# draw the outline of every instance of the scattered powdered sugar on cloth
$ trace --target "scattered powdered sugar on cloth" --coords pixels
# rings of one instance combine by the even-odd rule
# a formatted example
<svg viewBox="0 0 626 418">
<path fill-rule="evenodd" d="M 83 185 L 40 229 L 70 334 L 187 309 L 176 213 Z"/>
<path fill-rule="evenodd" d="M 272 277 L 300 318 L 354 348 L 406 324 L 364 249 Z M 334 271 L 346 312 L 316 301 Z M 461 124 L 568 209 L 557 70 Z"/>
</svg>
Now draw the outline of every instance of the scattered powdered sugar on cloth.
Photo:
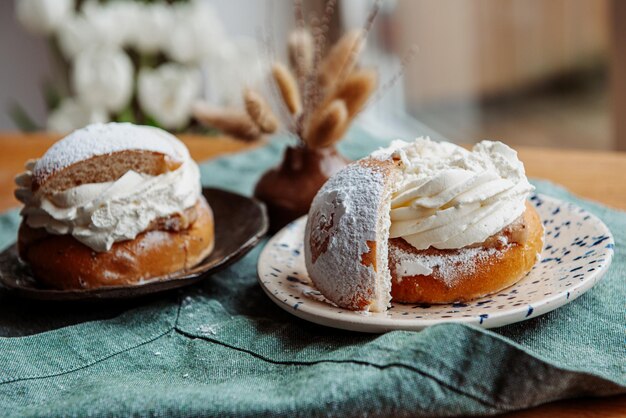
<svg viewBox="0 0 626 418">
<path fill-rule="evenodd" d="M 199 326 L 197 330 L 202 334 L 205 335 L 216 335 L 217 331 L 217 326 L 204 324 Z"/>
</svg>

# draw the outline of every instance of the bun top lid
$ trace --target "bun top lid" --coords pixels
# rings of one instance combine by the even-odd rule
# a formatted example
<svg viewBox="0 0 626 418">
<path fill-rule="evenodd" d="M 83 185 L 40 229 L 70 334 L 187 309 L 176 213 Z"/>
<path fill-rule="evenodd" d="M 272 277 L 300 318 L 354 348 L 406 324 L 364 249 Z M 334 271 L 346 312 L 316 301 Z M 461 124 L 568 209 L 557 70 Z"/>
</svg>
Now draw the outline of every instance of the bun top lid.
<svg viewBox="0 0 626 418">
<path fill-rule="evenodd" d="M 174 136 L 163 130 L 155 127 L 136 125 L 129 123 L 116 123 L 112 122 L 104 124 L 100 123 L 89 125 L 73 132 L 54 144 L 37 162 L 33 170 L 34 177 L 41 183 L 52 174 L 74 164 L 93 157 L 128 150 L 142 150 L 160 153 L 168 156 L 175 161 L 184 162 L 190 158 L 189 153 L 185 145 Z"/>
<path fill-rule="evenodd" d="M 137 235 L 148 229 L 154 220 L 181 213 L 196 204 L 201 194 L 201 187 L 199 170 L 183 143 L 164 131 L 156 128 L 125 123 L 93 124 L 74 132 L 52 146 L 40 160 L 27 162 L 25 172 L 16 177 L 17 190 L 15 196 L 25 204 L 21 212 L 26 223 L 32 228 L 43 228 L 49 233 L 59 235 L 71 235 L 77 240 L 97 252 L 108 251 L 115 242 L 135 239 Z M 137 151 L 147 152 L 158 161 L 164 156 L 169 160 L 180 163 L 173 169 L 150 171 L 151 158 L 141 159 L 133 158 Z M 48 183 L 53 183 L 56 176 L 71 180 L 62 187 L 32 187 L 38 179 L 32 177 L 45 175 Z M 95 157 L 99 158 L 95 166 L 88 161 Z M 64 174 L 68 166 L 69 174 Z M 104 177 L 97 176 L 104 172 Z"/>
</svg>

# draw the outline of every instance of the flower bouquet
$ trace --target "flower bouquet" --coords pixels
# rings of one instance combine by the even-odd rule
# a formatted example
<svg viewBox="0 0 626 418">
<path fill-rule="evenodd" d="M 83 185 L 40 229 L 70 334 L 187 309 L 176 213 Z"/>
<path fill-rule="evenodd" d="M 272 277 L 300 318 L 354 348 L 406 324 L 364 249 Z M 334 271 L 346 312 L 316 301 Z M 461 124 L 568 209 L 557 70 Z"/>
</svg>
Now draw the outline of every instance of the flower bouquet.
<svg viewBox="0 0 626 418">
<path fill-rule="evenodd" d="M 45 89 L 49 111 L 46 129 L 58 132 L 67 132 L 93 122 L 124 121 L 158 126 L 175 131 L 188 130 L 198 126 L 191 118 L 192 103 L 200 97 L 218 105 L 226 105 L 239 99 L 239 86 L 235 92 L 232 86 L 253 85 L 259 81 L 262 74 L 258 48 L 254 41 L 247 39 L 230 39 L 225 35 L 221 22 L 209 4 L 196 0 L 162 1 L 16 0 L 16 13 L 19 21 L 28 31 L 48 37 L 61 69 L 61 75 Z M 25 112 L 21 111 L 20 126 L 25 129 L 40 128 L 29 121 Z"/>
</svg>

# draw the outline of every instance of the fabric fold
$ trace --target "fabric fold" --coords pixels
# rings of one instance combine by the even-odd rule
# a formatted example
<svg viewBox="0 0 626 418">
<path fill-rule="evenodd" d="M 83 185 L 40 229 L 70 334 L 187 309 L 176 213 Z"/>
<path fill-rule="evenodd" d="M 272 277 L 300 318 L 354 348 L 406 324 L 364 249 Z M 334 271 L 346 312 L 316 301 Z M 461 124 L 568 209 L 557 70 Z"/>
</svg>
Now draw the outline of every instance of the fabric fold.
<svg viewBox="0 0 626 418">
<path fill-rule="evenodd" d="M 117 311 L 96 306 L 78 308 L 73 319 L 68 307 L 16 301 L 11 294 L 1 289 L 0 295 L 0 368 L 0 404 L 5 412 L 16 415 L 80 415 L 257 416 L 261 414 L 279 416 L 340 415 L 448 416 L 492 415 L 571 397 L 612 395 L 626 392 L 626 363 L 623 308 L 626 271 L 626 213 L 578 198 L 549 182 L 533 181 L 538 192 L 572 202 L 594 213 L 611 228 L 616 242 L 614 262 L 604 279 L 579 299 L 546 315 L 492 330 L 456 324 L 437 325 L 420 332 L 395 331 L 380 335 L 361 334 L 322 327 L 296 318 L 273 304 L 256 283 L 256 267 L 260 246 L 232 266 L 190 288 L 122 304 Z M 285 142 L 276 141 L 264 147 L 201 164 L 203 183 L 250 195 L 260 173 L 278 162 Z M 355 128 L 341 145 L 344 154 L 356 159 L 387 143 Z M 0 216 L 0 244 L 3 248 L 14 241 L 19 220 L 14 211 Z"/>
</svg>

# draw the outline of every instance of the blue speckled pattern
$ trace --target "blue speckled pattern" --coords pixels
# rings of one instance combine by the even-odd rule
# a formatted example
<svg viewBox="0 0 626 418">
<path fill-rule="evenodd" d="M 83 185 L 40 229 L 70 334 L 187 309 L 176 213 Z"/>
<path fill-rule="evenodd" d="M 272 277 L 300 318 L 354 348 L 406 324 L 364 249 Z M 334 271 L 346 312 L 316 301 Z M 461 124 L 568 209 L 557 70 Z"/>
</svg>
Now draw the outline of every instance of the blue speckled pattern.
<svg viewBox="0 0 626 418">
<path fill-rule="evenodd" d="M 302 250 L 305 219 L 301 218 L 289 225 L 270 240 L 260 256 L 258 266 L 259 280 L 264 290 L 279 306 L 304 319 L 324 325 L 357 331 L 378 332 L 394 329 L 418 330 L 441 322 L 460 322 L 476 324 L 486 328 L 492 328 L 521 321 L 541 315 L 572 301 L 594 286 L 602 277 L 610 265 L 614 249 L 613 237 L 607 227 L 597 218 L 583 209 L 570 203 L 535 193 L 530 199 L 540 215 L 545 228 L 544 247 L 540 260 L 526 277 L 516 284 L 498 293 L 471 302 L 440 305 L 393 304 L 386 313 L 373 313 L 355 312 L 338 308 L 327 300 L 314 288 L 307 275 Z"/>
</svg>

